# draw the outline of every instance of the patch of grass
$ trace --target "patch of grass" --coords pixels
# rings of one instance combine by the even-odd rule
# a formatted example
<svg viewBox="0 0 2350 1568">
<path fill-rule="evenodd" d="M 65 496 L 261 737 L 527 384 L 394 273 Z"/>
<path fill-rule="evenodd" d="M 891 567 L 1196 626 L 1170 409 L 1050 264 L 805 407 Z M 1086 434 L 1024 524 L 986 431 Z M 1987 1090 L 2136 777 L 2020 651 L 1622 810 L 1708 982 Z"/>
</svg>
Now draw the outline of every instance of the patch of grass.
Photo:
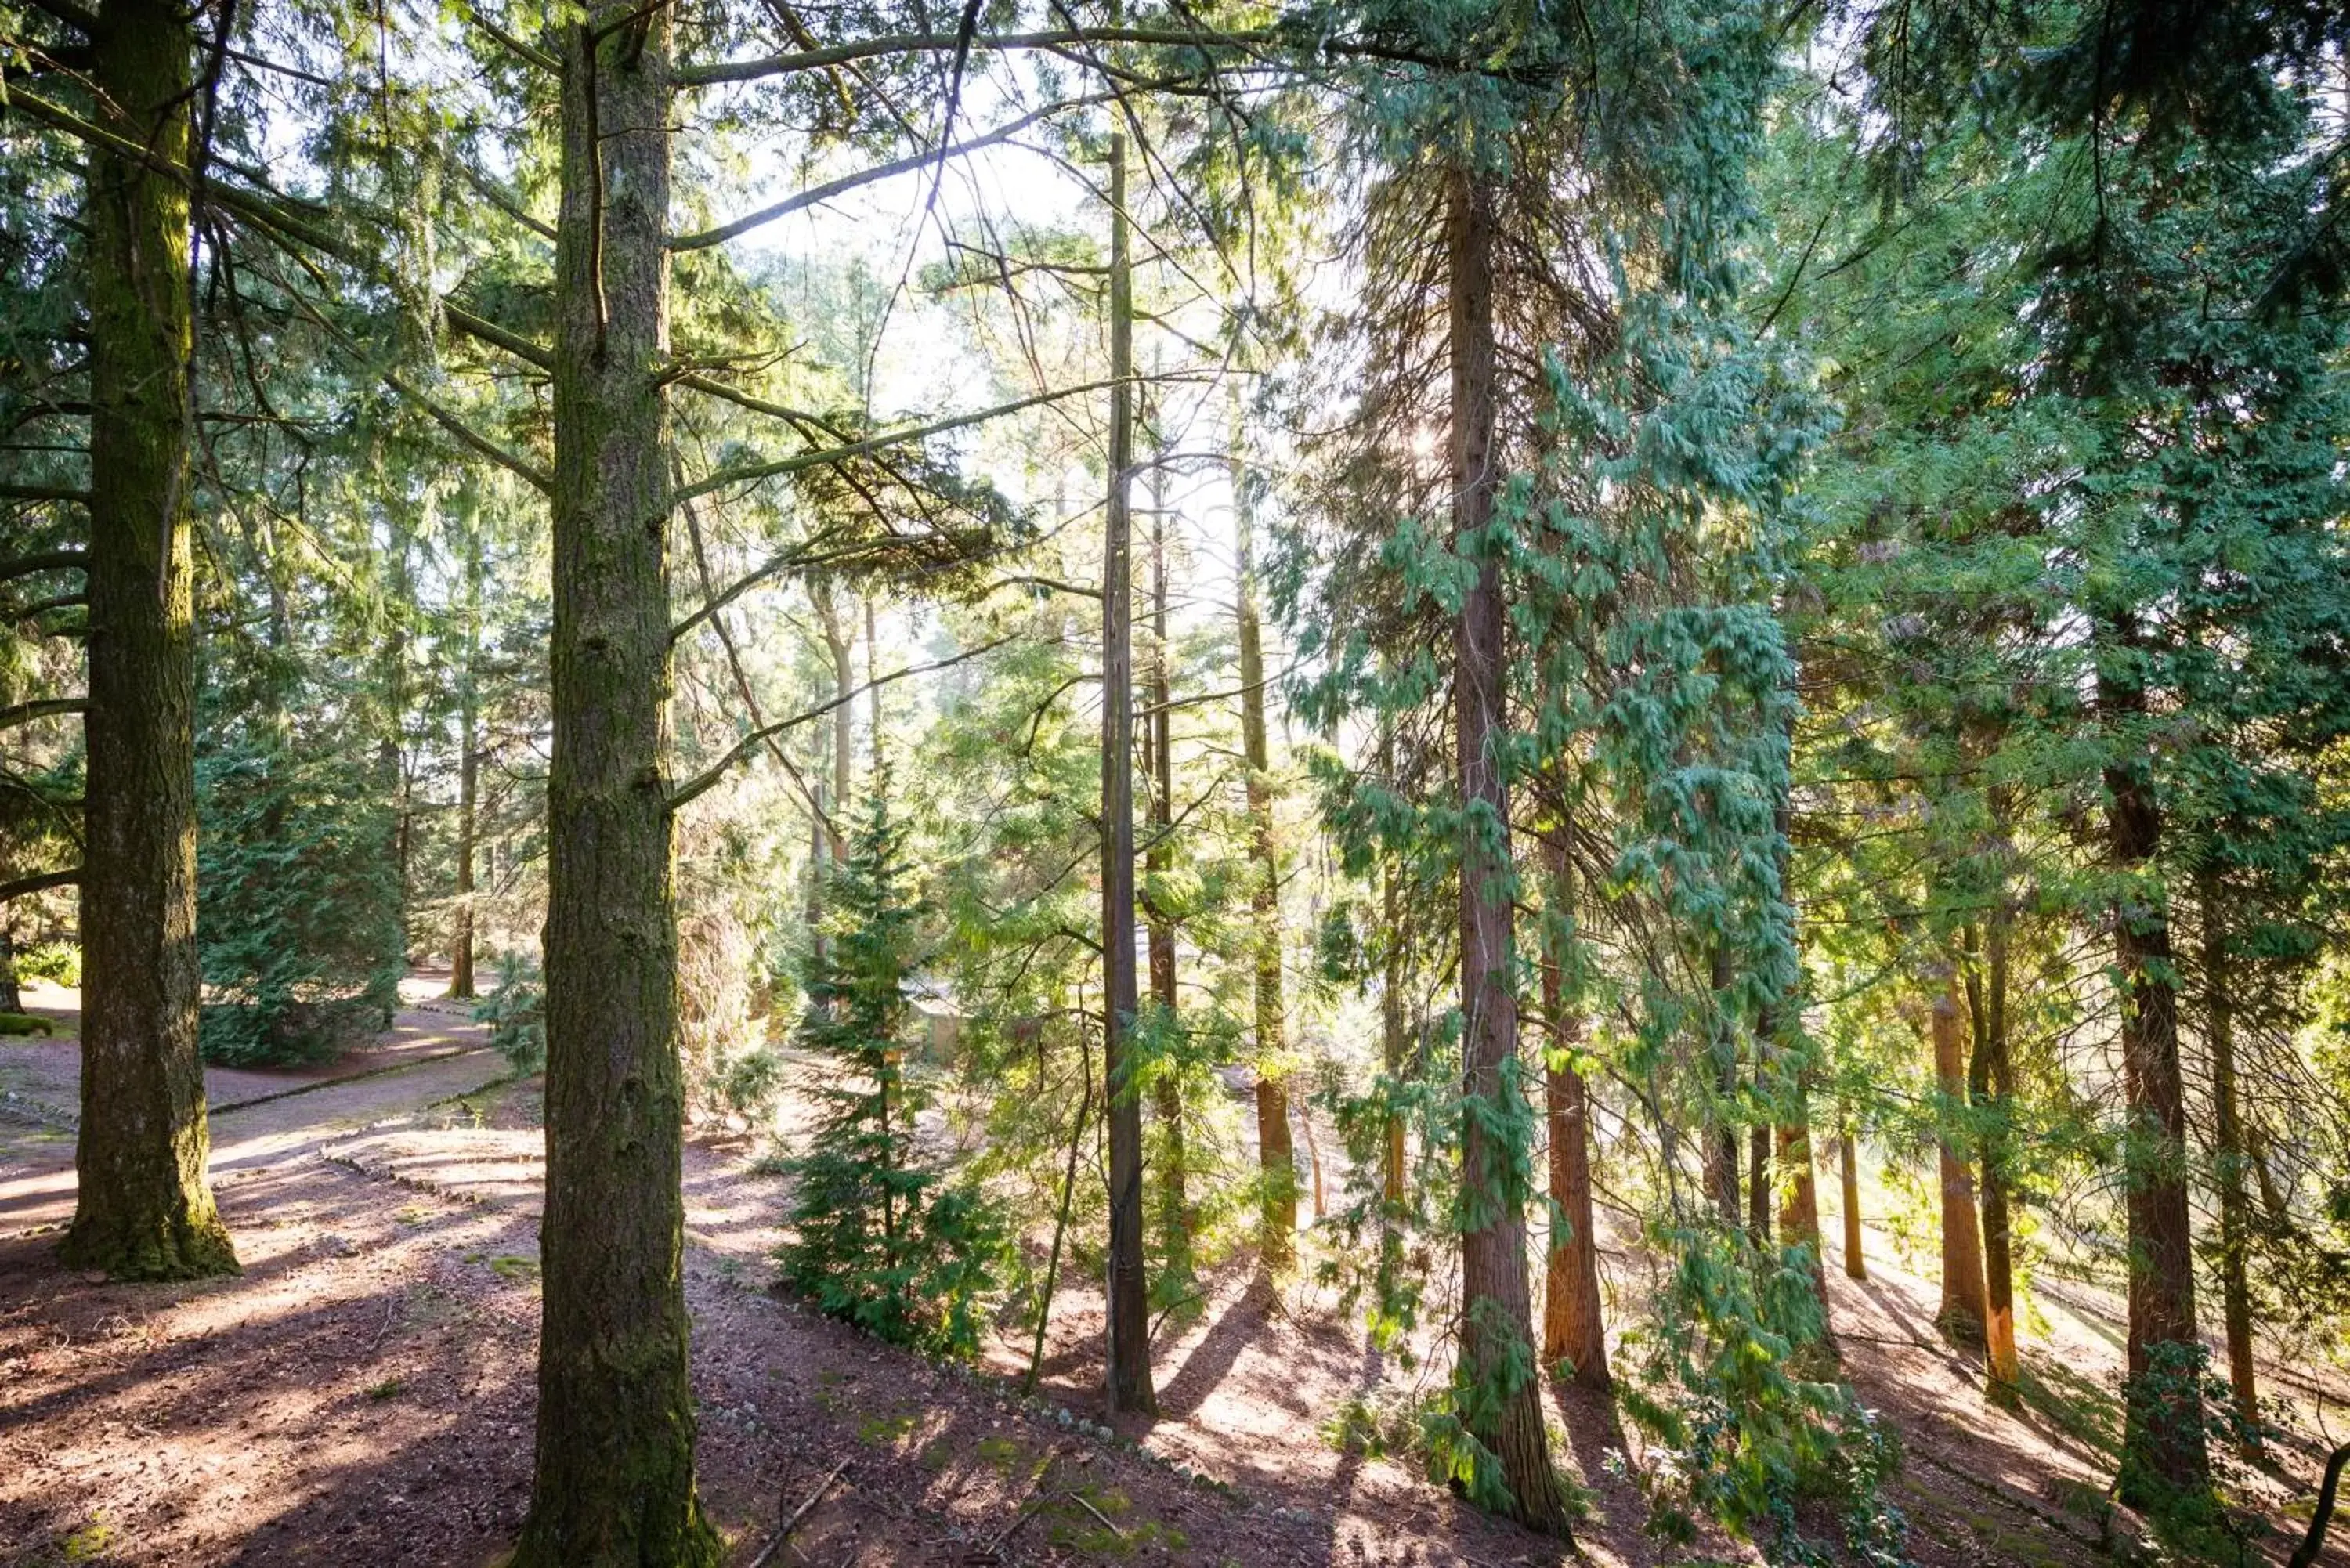
<svg viewBox="0 0 2350 1568">
<path fill-rule="evenodd" d="M 88 1524 L 63 1537 L 58 1543 L 64 1561 L 68 1563 L 92 1563 L 101 1556 L 114 1541 L 114 1530 L 105 1521 L 102 1514 L 93 1513 Z"/>
<path fill-rule="evenodd" d="M 979 1440 L 974 1451 L 981 1461 L 998 1470 L 1008 1478 L 1024 1463 L 1028 1456 L 1027 1447 L 1015 1439 L 1000 1437 L 989 1437 Z"/>
<path fill-rule="evenodd" d="M 918 1417 L 910 1412 L 869 1417 L 860 1424 L 858 1430 L 859 1440 L 869 1445 L 879 1446 L 898 1441 L 910 1435 L 918 1424 Z"/>
<path fill-rule="evenodd" d="M 494 1272 L 509 1281 L 524 1281 L 534 1280 L 538 1276 L 540 1266 L 538 1260 L 522 1255 L 505 1254 L 489 1258 L 489 1266 Z"/>
<path fill-rule="evenodd" d="M 423 1225 L 432 1218 L 432 1211 L 423 1206 L 411 1204 L 404 1207 L 396 1211 L 393 1217 L 399 1224 L 411 1227 Z"/>
<path fill-rule="evenodd" d="M 369 1400 L 385 1401 L 398 1397 L 405 1391 L 404 1381 L 398 1377 L 390 1377 L 369 1386 L 363 1392 Z"/>
</svg>

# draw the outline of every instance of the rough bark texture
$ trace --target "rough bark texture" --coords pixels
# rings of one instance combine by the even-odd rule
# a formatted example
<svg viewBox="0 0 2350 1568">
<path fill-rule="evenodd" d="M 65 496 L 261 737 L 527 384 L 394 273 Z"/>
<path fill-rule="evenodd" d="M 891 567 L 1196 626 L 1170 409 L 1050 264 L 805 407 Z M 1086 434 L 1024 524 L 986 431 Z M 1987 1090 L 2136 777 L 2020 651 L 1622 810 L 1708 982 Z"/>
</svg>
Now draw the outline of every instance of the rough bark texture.
<svg viewBox="0 0 2350 1568">
<path fill-rule="evenodd" d="M 77 1211 L 58 1253 L 67 1263 L 123 1279 L 178 1279 L 235 1272 L 238 1263 L 206 1182 L 209 1140 L 197 1041 L 199 969 L 195 944 L 192 567 L 189 520 L 190 203 L 184 185 L 93 149 L 88 169 L 90 441 L 86 837 L 80 909 L 84 974 Z M 115 131 L 172 163 L 189 157 L 192 51 L 185 10 L 160 0 L 106 0 L 92 36 L 91 74 L 102 117 Z"/>
<path fill-rule="evenodd" d="M 1858 1180 L 1856 1143 L 1846 1107 L 1840 1116 L 1838 1145 L 1845 1249 L 1844 1268 L 1848 1278 L 1864 1282 L 1867 1278 L 1863 1242 L 1863 1231 Z"/>
<path fill-rule="evenodd" d="M 2185 1367 L 2199 1347 L 2195 1304 L 2175 976 L 2168 918 L 2158 894 L 2143 882 L 2124 891 L 2116 916 L 2116 959 L 2121 979 L 2124 1093 L 2129 1125 L 2125 1154 L 2130 1262 L 2126 1415 L 2119 1494 L 2129 1506 L 2147 1507 L 2210 1490 L 2210 1470 L 2200 1404 Z M 2146 878 L 2160 846 L 2161 819 L 2143 758 L 2131 754 L 2105 769 L 2110 857 L 2116 873 Z M 2146 713 L 2146 695 L 2136 673 L 2134 624 L 2125 618 L 2108 627 L 2123 651 L 2098 676 L 2098 701 L 2103 716 L 2118 726 L 2134 726 Z M 2138 742 L 2126 730 L 2115 739 L 2126 747 Z"/>
<path fill-rule="evenodd" d="M 1989 1113 L 1990 1122 L 1981 1142 L 1981 1200 L 1986 1296 L 1987 1392 L 1994 1402 L 2012 1406 L 2021 1399 L 2021 1368 L 2015 1336 L 2012 1227 L 2009 1185 L 2008 1119 L 2012 1096 L 2006 1006 L 2009 932 L 2005 912 L 1998 911 L 1991 918 L 1984 973 L 1979 981 L 1970 967 L 1969 979 L 1970 1011 L 1975 1023 L 1975 1050 L 1970 1068 L 1970 1101 Z"/>
<path fill-rule="evenodd" d="M 1238 631 L 1243 733 L 1253 863 L 1252 915 L 1254 925 L 1254 1014 L 1258 1064 L 1256 1098 L 1262 1190 L 1260 1225 L 1261 1254 L 1270 1268 L 1285 1268 L 1294 1261 L 1297 1186 L 1287 1086 L 1282 1071 L 1286 1044 L 1279 904 L 1279 873 L 1263 689 L 1264 676 L 1253 561 L 1253 511 L 1236 431 L 1232 464 L 1238 566 Z"/>
<path fill-rule="evenodd" d="M 1485 540 L 1493 502 L 1492 443 L 1496 421 L 1492 256 L 1495 220 L 1492 191 L 1480 178 L 1455 170 L 1447 189 L 1451 411 L 1455 551 L 1477 564 L 1456 628 L 1454 683 L 1457 760 L 1463 817 L 1460 873 L 1463 1098 L 1483 1106 L 1463 1116 L 1461 1184 L 1462 1305 L 1455 1381 L 1464 1426 L 1498 1460 L 1509 1513 L 1534 1529 L 1566 1535 L 1565 1503 L 1548 1449 L 1531 1332 L 1523 1191 L 1512 1172 L 1518 1160 L 1494 1124 L 1523 1127 L 1529 1119 L 1521 1076 L 1512 948 L 1513 897 L 1507 784 L 1498 755 L 1505 732 L 1505 607 L 1497 563 Z"/>
<path fill-rule="evenodd" d="M 1109 1197 L 1107 1275 L 1108 1403 L 1114 1411 L 1156 1414 L 1149 1355 L 1140 1110 L 1128 1035 L 1138 1010 L 1133 784 L 1130 492 L 1133 462 L 1132 315 L 1131 267 L 1127 215 L 1127 152 L 1123 131 L 1110 136 L 1110 371 L 1109 483 L 1104 554 L 1104 727 L 1102 760 L 1102 867 L 1105 1010 L 1105 1071 Z"/>
<path fill-rule="evenodd" d="M 1610 1385 L 1600 1287 L 1590 1164 L 1588 1101 L 1585 1084 L 1567 1054 L 1581 1044 L 1584 1019 L 1566 1009 L 1562 993 L 1563 968 L 1557 955 L 1546 954 L 1542 967 L 1545 1012 L 1555 1048 L 1544 1068 L 1549 1189 L 1557 1231 L 1547 1252 L 1542 1357 L 1547 1366 L 1565 1360 L 1577 1385 L 1604 1392 Z M 1544 844 L 1548 897 L 1571 914 L 1573 885 L 1563 845 L 1554 839 Z"/>
<path fill-rule="evenodd" d="M 1941 1222 L 1941 1298 L 1935 1323 L 1945 1334 L 1959 1344 L 1982 1344 L 1986 1296 L 1982 1255 L 1970 1159 L 1956 1135 L 1946 1132 L 1939 1141 Z M 1945 1107 L 1963 1106 L 1967 1096 L 1966 1064 L 1960 1036 L 1959 1005 L 1953 980 L 1938 995 L 1931 1009 L 1931 1037 L 1938 1092 Z"/>
<path fill-rule="evenodd" d="M 25 1010 L 16 969 L 16 955 L 12 931 L 9 926 L 5 908 L 0 908 L 0 1012 L 21 1013 Z"/>
<path fill-rule="evenodd" d="M 695 1501 L 687 1317 L 681 1277 L 681 1075 L 677 1033 L 670 809 L 664 776 L 671 631 L 665 551 L 671 497 L 663 379 L 667 361 L 668 270 L 663 241 L 670 179 L 667 12 L 607 0 L 562 33 L 562 191 L 557 239 L 554 390 L 552 758 L 547 788 L 549 892 L 544 949 L 548 1050 L 540 1394 L 532 1504 L 514 1561 L 518 1568 L 649 1568 L 718 1563 L 722 1549 Z"/>
<path fill-rule="evenodd" d="M 2245 1148 L 2234 1043 L 2233 980 L 2228 947 L 2223 890 L 2216 872 L 2206 869 L 2200 879 L 2207 1044 L 2210 1054 L 2215 1116 L 2215 1169 L 2220 1209 L 2220 1234 L 2217 1267 L 2220 1285 L 2231 1394 L 2247 1431 L 2258 1433 L 2258 1393 L 2251 1307 L 2246 1258 L 2251 1220 L 2244 1180 Z"/>
</svg>

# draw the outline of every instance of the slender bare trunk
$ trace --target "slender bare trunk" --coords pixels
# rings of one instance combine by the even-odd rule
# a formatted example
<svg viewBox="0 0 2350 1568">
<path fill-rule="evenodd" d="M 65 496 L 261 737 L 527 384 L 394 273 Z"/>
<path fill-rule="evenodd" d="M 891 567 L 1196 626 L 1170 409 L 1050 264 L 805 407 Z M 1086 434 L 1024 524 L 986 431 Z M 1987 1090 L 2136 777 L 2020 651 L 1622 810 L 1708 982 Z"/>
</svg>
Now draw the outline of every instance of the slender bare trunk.
<svg viewBox="0 0 2350 1568">
<path fill-rule="evenodd" d="M 1108 1146 L 1109 1237 L 1107 1265 L 1108 1404 L 1113 1410 L 1153 1415 L 1157 1406 L 1150 1371 L 1144 1247 L 1143 1168 L 1139 1105 L 1129 1033 L 1139 1008 L 1135 947 L 1136 905 L 1133 798 L 1133 701 L 1130 500 L 1133 462 L 1132 276 L 1128 237 L 1127 149 L 1122 128 L 1109 138 L 1111 394 L 1104 591 L 1104 725 L 1102 760 L 1102 856 L 1106 1116 Z"/>
<path fill-rule="evenodd" d="M 1524 1524 L 1565 1536 L 1567 1514 L 1544 1430 L 1540 1379 L 1534 1376 L 1522 1160 L 1492 1129 L 1524 1121 L 1513 954 L 1513 880 L 1507 783 L 1502 762 L 1507 726 L 1504 689 L 1506 608 L 1498 564 L 1485 535 L 1492 522 L 1496 410 L 1492 247 L 1496 227 L 1492 192 L 1481 177 L 1456 169 L 1448 178 L 1447 215 L 1454 551 L 1474 566 L 1456 628 L 1454 682 L 1457 759 L 1462 817 L 1460 871 L 1462 1094 L 1468 1105 L 1461 1128 L 1461 1305 L 1455 1379 L 1462 1422 L 1499 1463 L 1501 1475 L 1479 1478 L 1482 1490 Z"/>
<path fill-rule="evenodd" d="M 2210 1055 L 2215 1110 L 2215 1168 L 2220 1207 L 2220 1240 L 2218 1261 L 2231 1391 L 2244 1428 L 2258 1442 L 2258 1387 L 2247 1258 L 2251 1218 L 2244 1179 L 2245 1149 L 2234 1044 L 2233 975 L 2228 946 L 2223 889 L 2216 868 L 2206 867 L 2199 878 L 2207 1042 Z"/>
<path fill-rule="evenodd" d="M 1279 905 L 1280 876 L 1274 817 L 1274 803 L 1266 723 L 1263 668 L 1253 559 L 1253 507 L 1236 412 L 1232 459 L 1238 569 L 1238 633 L 1243 733 L 1253 867 L 1252 917 L 1254 927 L 1254 1010 L 1257 1064 L 1256 1102 L 1262 1190 L 1260 1226 L 1260 1252 L 1270 1268 L 1285 1268 L 1294 1259 L 1297 1184 L 1285 1070 L 1286 1040 Z"/>
<path fill-rule="evenodd" d="M 1867 1278 L 1863 1242 L 1863 1231 L 1857 1164 L 1857 1147 L 1848 1106 L 1841 1106 L 1839 1117 L 1838 1145 L 1845 1255 L 1844 1266 L 1847 1278 L 1865 1282 Z"/>
<path fill-rule="evenodd" d="M 1610 1385 L 1601 1296 L 1590 1157 L 1588 1091 L 1570 1054 L 1581 1044 L 1585 1021 L 1564 1002 L 1562 954 L 1545 953 L 1542 967 L 1545 1019 L 1553 1037 L 1544 1075 L 1549 1187 L 1556 1229 L 1547 1252 L 1542 1359 L 1547 1364 L 1568 1363 L 1574 1381 L 1587 1388 L 1605 1391 Z M 1563 841 L 1555 836 L 1544 842 L 1547 899 L 1567 922 L 1573 919 L 1573 881 Z"/>
<path fill-rule="evenodd" d="M 479 726 L 479 687 L 480 627 L 483 562 L 477 519 L 468 515 L 463 546 L 464 619 L 459 694 L 460 780 L 456 839 L 456 891 L 452 945 L 452 976 L 448 995 L 466 1000 L 476 996 L 475 909 L 480 745 Z"/>
<path fill-rule="evenodd" d="M 67 1263 L 121 1279 L 179 1279 L 236 1272 L 236 1258 L 207 1184 L 209 1139 L 197 1040 L 199 971 L 195 939 L 192 566 L 189 516 L 190 203 L 186 187 L 137 161 L 92 149 L 87 172 L 90 434 L 86 840 L 80 915 L 85 960 L 77 1210 L 58 1253 Z M 192 46 L 185 8 L 158 0 L 103 0 L 91 37 L 90 72 L 100 116 L 116 133 L 174 165 L 190 156 Z"/>
<path fill-rule="evenodd" d="M 2012 1076 L 2007 1033 L 2008 915 L 1998 909 L 1988 921 L 1984 972 L 1979 977 L 1970 963 L 1968 975 L 1970 1015 L 1974 1023 L 1975 1044 L 1969 1085 L 1970 1103 L 1990 1116 L 1980 1143 L 1981 1196 L 1985 1284 L 1985 1345 L 1987 1355 L 1987 1395 L 1996 1403 L 2012 1407 L 2020 1397 L 2020 1362 L 2015 1335 L 2008 1119 L 2012 1106 Z M 1971 953 L 1973 931 L 1967 934 Z"/>
<path fill-rule="evenodd" d="M 1171 671 L 1169 647 L 1169 581 L 1166 543 L 1165 466 L 1162 462 L 1152 469 L 1151 592 L 1151 674 L 1149 685 L 1149 711 L 1144 727 L 1145 752 L 1151 788 L 1151 841 L 1145 857 L 1146 870 L 1154 880 L 1172 871 Z M 1172 1062 L 1164 1064 L 1155 1081 L 1156 1113 L 1161 1127 L 1164 1155 L 1159 1185 L 1162 1228 L 1170 1265 L 1186 1277 L 1191 1272 L 1191 1213 L 1187 1189 L 1187 1158 L 1180 1080 Z M 1145 895 L 1151 992 L 1168 1029 L 1175 1029 L 1180 1015 L 1175 928 L 1154 892 Z"/>
</svg>

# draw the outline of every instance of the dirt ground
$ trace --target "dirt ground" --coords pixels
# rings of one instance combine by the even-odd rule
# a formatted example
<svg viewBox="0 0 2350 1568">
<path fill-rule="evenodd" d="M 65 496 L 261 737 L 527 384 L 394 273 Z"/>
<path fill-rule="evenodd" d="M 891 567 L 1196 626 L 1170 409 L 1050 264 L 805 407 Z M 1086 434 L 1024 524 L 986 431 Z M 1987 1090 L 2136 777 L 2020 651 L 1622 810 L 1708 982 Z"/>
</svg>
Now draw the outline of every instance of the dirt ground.
<svg viewBox="0 0 2350 1568">
<path fill-rule="evenodd" d="M 428 979 L 382 1042 L 323 1071 L 211 1075 L 215 1184 L 246 1271 L 234 1281 L 129 1287 L 57 1270 L 51 1249 L 72 1205 L 72 993 L 46 990 L 26 1000 L 61 1025 L 57 1042 L 0 1043 L 0 1563 L 28 1568 L 75 1563 L 202 1568 L 303 1563 L 483 1567 L 515 1536 L 527 1498 L 537 1312 L 536 1085 L 512 1083 L 461 1011 L 431 1002 Z M 816 1499 L 770 1563 L 867 1568 L 938 1564 L 1170 1563 L 1246 1568 L 1759 1563 L 1752 1546 L 1717 1536 L 1673 1548 L 1643 1534 L 1641 1500 L 1605 1462 L 1609 1449 L 1636 1449 L 1606 1405 L 1559 1390 L 1557 1413 L 1588 1502 L 1576 1555 L 1472 1512 L 1405 1469 L 1334 1449 L 1321 1428 L 1341 1401 L 1393 1374 L 1326 1298 L 1232 1274 L 1214 1282 L 1200 1318 L 1156 1346 L 1163 1414 L 1112 1439 L 1098 1424 L 1099 1297 L 1070 1290 L 1055 1315 L 1041 1401 L 1026 1406 L 988 1375 L 1023 1366 L 1024 1337 L 1009 1332 L 974 1377 L 938 1369 L 794 1307 L 767 1292 L 780 1183 L 754 1172 L 744 1143 L 699 1140 L 687 1147 L 688 1264 L 705 1504 L 740 1566 L 758 1557 L 793 1511 Z M 2134 1531 L 2107 1509 L 2121 1303 L 2078 1282 L 2039 1281 L 2026 1324 L 2033 1397 L 2013 1416 L 1981 1400 L 1980 1364 L 1952 1354 L 1930 1328 L 1935 1290 L 1872 1231 L 1867 1284 L 1828 1268 L 1846 1366 L 1862 1399 L 1899 1429 L 1908 1464 L 1891 1487 L 1920 1565 L 2095 1564 Z M 2328 1416 L 2344 1425 L 2350 1391 L 2311 1369 L 2278 1364 L 2269 1378 L 2293 1434 L 2272 1475 L 2249 1475 L 2282 1527 L 2261 1547 L 2282 1563 L 2305 1513 Z"/>
</svg>

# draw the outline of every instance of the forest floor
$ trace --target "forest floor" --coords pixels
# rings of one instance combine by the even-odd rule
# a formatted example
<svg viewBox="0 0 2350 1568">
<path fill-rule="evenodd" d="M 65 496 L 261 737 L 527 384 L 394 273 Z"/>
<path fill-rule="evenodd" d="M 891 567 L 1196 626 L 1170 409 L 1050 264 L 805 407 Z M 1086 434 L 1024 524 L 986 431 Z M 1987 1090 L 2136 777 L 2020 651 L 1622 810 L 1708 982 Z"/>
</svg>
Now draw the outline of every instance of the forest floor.
<svg viewBox="0 0 2350 1568">
<path fill-rule="evenodd" d="M 59 1023 L 57 1041 L 0 1043 L 0 1565 L 82 1563 L 177 1568 L 315 1563 L 484 1568 L 515 1534 L 527 1497 L 534 1400 L 540 1149 L 535 1083 L 514 1083 L 460 1008 L 432 1002 L 429 977 L 411 985 L 394 1031 L 367 1051 L 307 1074 L 212 1072 L 213 1176 L 245 1272 L 193 1285 L 121 1286 L 56 1268 L 51 1249 L 72 1208 L 73 993 L 31 988 L 27 1004 Z M 1099 1299 L 1071 1289 L 1055 1310 L 1040 1403 L 1024 1404 L 991 1376 L 1024 1366 L 1025 1336 L 1010 1324 L 976 1377 L 943 1371 L 802 1311 L 767 1291 L 781 1182 L 754 1171 L 747 1141 L 695 1139 L 687 1146 L 687 1289 L 693 1314 L 703 1499 L 738 1567 L 761 1557 L 786 1516 L 814 1501 L 769 1563 L 853 1568 L 1009 1563 L 1173 1563 L 1253 1568 L 1538 1564 L 1578 1560 L 1555 1545 L 1482 1517 L 1391 1460 L 1339 1452 L 1322 1426 L 1349 1396 L 1367 1396 L 1390 1372 L 1326 1296 L 1231 1274 L 1213 1281 L 1199 1319 L 1157 1345 L 1162 1415 L 1106 1441 L 1097 1414 Z M 2107 1506 L 2123 1319 L 2114 1297 L 2075 1282 L 2036 1281 L 2027 1328 L 2027 1408 L 2010 1416 L 1981 1400 L 1981 1366 L 1934 1334 L 1935 1283 L 1903 1265 L 1895 1239 L 1872 1230 L 1867 1283 L 1847 1281 L 1831 1247 L 1832 1304 L 1856 1392 L 1899 1432 L 1908 1463 L 1888 1487 L 1920 1565 L 2093 1564 L 2125 1554 L 2136 1523 Z M 1759 1563 L 1752 1546 L 1716 1535 L 1678 1547 L 1645 1536 L 1641 1497 L 1605 1462 L 1609 1449 L 1639 1450 L 1604 1403 L 1556 1390 L 1556 1412 L 1588 1499 L 1579 1560 L 1601 1565 Z M 2282 1563 L 2305 1515 L 2328 1414 L 2350 1416 L 2350 1386 L 2314 1367 L 2268 1368 L 2289 1436 L 2269 1471 L 2233 1478 L 2278 1523 L 2259 1552 Z M 1629 1298 L 1647 1287 L 1626 1254 L 1611 1256 L 1611 1289 Z M 1840 1557 L 1827 1503 L 1809 1532 Z"/>
</svg>

